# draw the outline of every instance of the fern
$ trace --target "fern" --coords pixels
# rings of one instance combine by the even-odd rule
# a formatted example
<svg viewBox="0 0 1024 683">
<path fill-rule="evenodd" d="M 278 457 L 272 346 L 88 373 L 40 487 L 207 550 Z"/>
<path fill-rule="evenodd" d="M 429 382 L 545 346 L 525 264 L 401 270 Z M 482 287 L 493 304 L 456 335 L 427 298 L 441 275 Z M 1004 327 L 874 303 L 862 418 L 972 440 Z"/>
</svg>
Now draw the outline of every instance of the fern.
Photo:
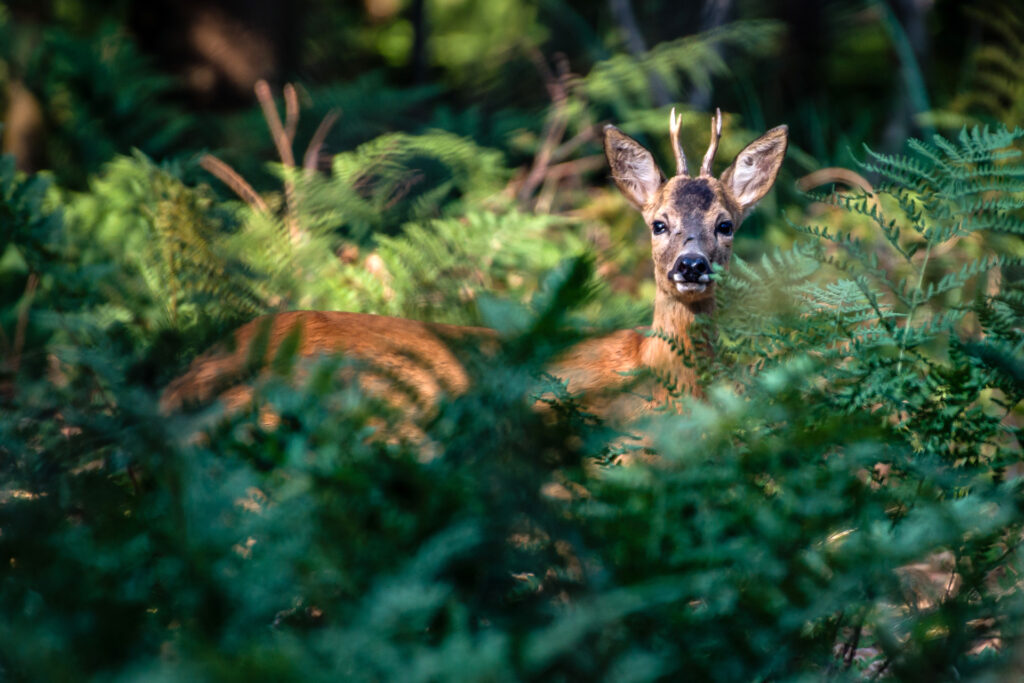
<svg viewBox="0 0 1024 683">
<path fill-rule="evenodd" d="M 394 270 L 368 249 L 377 241 L 402 232 L 411 221 L 423 220 L 456 211 L 463 201 L 477 201 L 495 191 L 506 174 L 499 152 L 482 149 L 465 139 L 441 131 L 423 135 L 389 134 L 376 139 L 353 151 L 335 156 L 331 175 L 325 176 L 312 170 L 276 165 L 270 167 L 283 184 L 283 191 L 259 196 L 251 189 L 244 195 L 250 205 L 234 205 L 232 223 L 238 226 L 221 238 L 223 257 L 244 265 L 245 270 L 259 276 L 249 283 L 253 293 L 265 306 L 277 309 L 301 308 L 404 313 L 403 303 L 388 304 L 395 299 L 392 278 L 402 264 L 395 264 Z M 419 250 L 432 242 L 428 234 L 418 236 Z M 367 257 L 381 264 L 375 268 L 365 268 Z M 409 289 L 422 290 L 422 284 L 408 283 Z M 220 179 L 232 170 L 218 172 Z M 212 280 L 206 287 L 217 287 Z"/>
<path fill-rule="evenodd" d="M 126 324 L 137 341 L 151 340 L 162 331 L 173 330 L 179 332 L 230 323 L 255 316 L 267 308 L 249 265 L 230 254 L 229 215 L 216 207 L 208 188 L 188 188 L 180 179 L 181 169 L 173 164 L 158 166 L 138 151 L 133 157 L 120 157 L 106 166 L 103 173 L 93 179 L 90 194 L 67 194 L 63 199 L 65 217 L 80 266 L 97 272 L 112 261 L 123 267 L 100 278 L 96 284 L 109 295 L 99 310 L 104 324 Z"/>
<path fill-rule="evenodd" d="M 299 88 L 298 92 L 303 111 L 297 122 L 295 139 L 312 140 L 318 125 L 328 116 L 340 112 L 341 123 L 331 127 L 316 159 L 317 169 L 329 171 L 332 157 L 396 130 L 407 130 L 420 123 L 419 113 L 439 94 L 433 86 L 397 88 L 388 83 L 383 72 L 372 71 L 346 83 L 319 87 Z M 274 155 L 276 148 L 272 136 L 268 136 L 264 114 L 259 106 L 248 111 L 224 118 L 217 130 L 218 153 L 259 190 L 270 190 L 280 178 L 268 172 L 264 160 Z"/>
<path fill-rule="evenodd" d="M 749 486 L 768 525 L 760 528 L 758 516 L 736 522 L 758 539 L 785 527 L 784 515 L 806 513 L 814 517 L 799 523 L 802 529 L 828 518 L 830 507 L 809 491 L 839 483 L 824 471 L 856 453 L 864 456 L 862 473 L 885 469 L 865 499 L 851 489 L 840 495 L 868 505 L 859 521 L 852 518 L 822 534 L 814 552 L 828 587 L 847 586 L 853 592 L 836 600 L 842 612 L 820 613 L 784 642 L 808 638 L 830 652 L 837 640 L 852 654 L 862 640 L 885 653 L 885 666 L 909 677 L 922 650 L 907 644 L 915 627 L 969 609 L 977 616 L 1001 614 L 1001 599 L 1020 600 L 1020 586 L 995 590 L 983 585 L 986 572 L 1012 570 L 1020 523 L 1007 506 L 1016 495 L 1001 486 L 1007 467 L 1020 465 L 1019 418 L 1024 376 L 1024 302 L 1018 282 L 987 279 L 994 271 L 1010 277 L 1019 261 L 1019 245 L 998 234 L 1012 235 L 1021 215 L 1020 130 L 965 130 L 957 140 L 914 141 L 906 155 L 869 154 L 868 166 L 883 177 L 875 193 L 821 198 L 876 229 L 877 242 L 821 226 L 800 227 L 805 240 L 753 263 L 735 260 L 727 274 L 719 275 L 718 345 L 713 375 L 726 383 L 708 386 L 709 404 L 693 404 L 683 417 L 664 416 L 650 422 L 663 463 L 653 480 L 625 475 L 606 484 L 621 506 L 655 514 L 644 522 L 619 520 L 636 538 L 621 553 L 619 571 L 640 573 L 629 561 L 663 563 L 659 573 L 712 567 L 707 585 L 744 564 L 728 554 L 735 537 L 717 509 L 749 509 L 736 501 Z M 946 548 L 954 551 L 953 570 L 973 586 L 971 596 L 943 594 L 929 608 L 908 610 L 905 617 L 889 617 L 893 605 L 876 597 L 892 587 L 897 564 Z M 775 597 L 782 604 L 800 592 L 798 574 L 808 566 L 779 559 L 779 575 L 737 579 L 741 596 L 761 585 L 791 587 Z M 866 585 L 837 579 L 846 569 L 843 552 L 888 554 Z M 863 450 L 821 442 L 843 421 L 849 430 L 878 428 L 880 442 Z M 734 602 L 717 603 L 706 594 L 689 596 L 710 610 L 706 622 L 698 609 L 682 618 L 700 622 L 694 633 L 708 633 Z M 812 484 L 795 474 L 808 466 L 801 459 L 811 445 L 824 448 Z M 895 556 L 909 548 L 888 544 L 896 537 L 930 539 L 899 561 Z M 956 505 L 972 506 L 985 529 L 964 533 L 972 522 L 953 511 Z M 756 658 L 756 677 L 774 678 L 778 660 Z M 958 530 L 947 536 L 927 519 L 934 513 Z M 945 643 L 971 642 L 970 630 L 959 626 Z M 944 661 L 972 662 L 964 649 L 946 651 Z M 681 518 L 691 535 L 681 542 L 673 520 Z M 836 534 L 856 541 L 832 546 Z M 787 545 L 781 537 L 764 554 Z M 752 571 L 771 571 L 762 560 Z"/>
<path fill-rule="evenodd" d="M 650 74 L 656 74 L 673 93 L 681 93 L 685 83 L 704 89 L 709 88 L 711 79 L 728 72 L 728 68 L 719 51 L 726 47 L 739 49 L 753 56 L 769 54 L 776 48 L 783 29 L 778 22 L 767 20 L 750 20 L 733 23 L 705 33 L 659 44 L 639 58 L 621 54 L 596 64 L 584 78 L 581 87 L 587 98 L 603 105 L 615 108 L 619 120 L 629 120 L 629 110 L 651 109 L 652 103 L 648 79 Z"/>
<path fill-rule="evenodd" d="M 867 168 L 883 177 L 874 194 L 839 195 L 822 198 L 875 226 L 882 239 L 880 245 L 821 227 L 802 227 L 798 230 L 812 239 L 790 252 L 764 259 L 759 268 L 738 262 L 723 283 L 720 322 L 728 360 L 761 371 L 807 353 L 826 362 L 821 371 L 832 392 L 827 400 L 834 409 L 849 414 L 866 409 L 893 416 L 914 448 L 949 463 L 959 460 L 961 451 L 982 448 L 1009 458 L 1005 412 L 995 411 L 983 397 L 990 386 L 1008 387 L 989 366 L 964 364 L 964 337 L 977 324 L 1000 344 L 1019 339 L 1021 322 L 1015 289 L 991 297 L 982 286 L 985 277 L 1019 264 L 1020 251 L 1011 244 L 1004 253 L 999 234 L 1016 234 L 1022 213 L 1019 197 L 1024 190 L 1021 154 L 1016 144 L 1024 135 L 1024 129 L 964 129 L 954 142 L 940 137 L 928 141 L 912 140 L 904 156 L 868 152 Z M 829 267 L 843 275 L 834 281 L 825 278 Z M 807 281 L 818 261 L 828 265 Z M 1016 405 L 1021 395 L 1011 390 L 1009 405 Z M 751 381 L 749 370 L 735 376 Z M 967 459 L 977 467 L 988 467 L 974 458 Z"/>
<path fill-rule="evenodd" d="M 136 147 L 154 158 L 163 158 L 184 150 L 187 141 L 193 144 L 199 132 L 195 118 L 170 102 L 173 80 L 158 73 L 125 33 L 113 26 L 107 25 L 93 36 L 79 37 L 59 28 L 46 29 L 27 52 L 28 56 L 20 63 L 12 59 L 12 70 L 24 80 L 26 86 L 39 101 L 44 114 L 45 135 L 43 139 L 47 164 L 64 183 L 77 187 L 83 186 L 88 174 L 95 172 L 116 154 L 126 154 Z M 25 30 L 16 24 L 3 27 L 14 34 Z"/>
<path fill-rule="evenodd" d="M 344 210 L 344 227 L 350 239 L 365 241 L 372 235 L 395 234 L 406 221 L 436 216 L 444 205 L 457 201 L 476 201 L 495 193 L 506 178 L 502 155 L 496 151 L 483 149 L 464 138 L 439 131 L 420 135 L 390 134 L 379 137 L 351 152 L 334 156 L 331 179 L 324 183 L 313 180 L 303 192 L 307 203 L 336 201 L 350 203 Z"/>
<path fill-rule="evenodd" d="M 567 257 L 582 253 L 584 245 L 569 229 L 568 221 L 554 217 L 529 215 L 516 212 L 500 213 L 473 212 L 460 217 L 409 225 L 401 236 L 380 238 L 378 252 L 386 265 L 393 296 L 384 309 L 421 318 L 464 324 L 480 324 L 474 300 L 482 294 L 493 294 L 523 300 L 527 294 L 536 290 L 546 273 Z"/>
<path fill-rule="evenodd" d="M 1009 6 L 991 3 L 986 6 L 965 8 L 965 13 L 989 33 L 989 39 L 975 50 L 969 61 L 973 71 L 968 87 L 962 89 L 945 108 L 924 114 L 920 117 L 924 122 L 955 128 L 962 125 L 995 120 L 1012 126 L 1024 116 L 1024 42 L 1021 36 L 1024 24 L 1018 12 Z"/>
</svg>

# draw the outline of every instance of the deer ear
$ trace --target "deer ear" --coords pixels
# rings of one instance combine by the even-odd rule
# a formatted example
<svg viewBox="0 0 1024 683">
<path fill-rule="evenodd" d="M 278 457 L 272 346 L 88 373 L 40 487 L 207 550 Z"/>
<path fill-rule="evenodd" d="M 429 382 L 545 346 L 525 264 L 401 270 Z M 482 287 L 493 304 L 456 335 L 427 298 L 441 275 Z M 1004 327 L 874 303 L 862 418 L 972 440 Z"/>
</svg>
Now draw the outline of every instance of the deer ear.
<svg viewBox="0 0 1024 683">
<path fill-rule="evenodd" d="M 645 206 L 665 180 L 651 153 L 635 140 L 628 136 L 612 125 L 607 125 L 605 129 L 604 146 L 614 180 L 623 194 L 636 208 L 641 209 Z"/>
<path fill-rule="evenodd" d="M 769 191 L 776 179 L 787 148 L 788 140 L 788 126 L 782 125 L 770 130 L 744 148 L 729 167 L 721 175 L 721 182 L 730 190 L 740 206 L 741 212 L 745 214 Z"/>
</svg>

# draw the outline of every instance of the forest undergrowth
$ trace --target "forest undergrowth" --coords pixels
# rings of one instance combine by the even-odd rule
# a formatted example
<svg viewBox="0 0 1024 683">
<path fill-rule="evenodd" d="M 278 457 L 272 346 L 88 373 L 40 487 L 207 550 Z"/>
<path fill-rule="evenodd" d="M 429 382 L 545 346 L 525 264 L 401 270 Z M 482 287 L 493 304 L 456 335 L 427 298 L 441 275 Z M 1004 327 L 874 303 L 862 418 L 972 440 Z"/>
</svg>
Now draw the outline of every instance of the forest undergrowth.
<svg viewBox="0 0 1024 683">
<path fill-rule="evenodd" d="M 992 125 L 907 141 L 899 153 L 863 151 L 864 187 L 812 195 L 802 204 L 765 201 L 761 217 L 785 243 L 747 246 L 719 278 L 717 314 L 705 323 L 716 354 L 700 366 L 704 398 L 677 397 L 684 409 L 657 411 L 627 426 L 603 423 L 543 371 L 561 350 L 580 338 L 649 323 L 654 290 L 645 271 L 648 255 L 622 200 L 600 181 L 597 117 L 614 116 L 631 135 L 661 135 L 668 109 L 620 84 L 659 73 L 670 92 L 725 70 L 714 57 L 723 44 L 756 58 L 775 49 L 780 28 L 768 21 L 741 23 L 635 57 L 611 57 L 582 77 L 546 62 L 551 105 L 525 162 L 454 125 L 375 135 L 323 161 L 299 162 L 292 148 L 318 149 L 316 125 L 344 125 L 346 112 L 299 123 L 296 90 L 282 120 L 270 95 L 261 94 L 279 164 L 207 151 L 166 161 L 138 150 L 68 174 L 18 172 L 10 156 L 0 166 L 0 681 L 241 680 L 743 680 L 1007 680 L 1021 673 L 1023 597 L 1019 551 L 1024 524 L 1020 436 L 1024 390 L 1024 249 L 1024 129 Z M 502 343 L 490 356 L 467 351 L 470 391 L 445 398 L 418 426 L 423 438 L 401 440 L 403 414 L 358 387 L 344 358 L 318 358 L 296 379 L 286 352 L 255 383 L 257 405 L 228 415 L 216 403 L 167 416 L 158 409 L 160 390 L 210 344 L 259 314 L 296 309 L 359 311 L 497 329 Z M 707 114 L 682 106 L 687 147 L 706 133 Z M 723 160 L 754 135 L 727 115 Z M 640 441 L 654 454 L 621 465 L 623 446 Z M 385 94 L 412 108 L 425 94 L 412 89 Z M 159 141 L 171 146 L 182 130 L 172 126 Z"/>
</svg>

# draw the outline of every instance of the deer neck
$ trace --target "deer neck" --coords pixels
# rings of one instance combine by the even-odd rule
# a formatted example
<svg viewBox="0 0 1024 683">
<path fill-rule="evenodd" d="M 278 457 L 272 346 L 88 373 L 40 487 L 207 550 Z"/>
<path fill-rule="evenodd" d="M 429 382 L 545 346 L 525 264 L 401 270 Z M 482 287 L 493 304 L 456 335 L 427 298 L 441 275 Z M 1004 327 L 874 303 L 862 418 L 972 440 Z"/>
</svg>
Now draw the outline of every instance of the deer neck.
<svg viewBox="0 0 1024 683">
<path fill-rule="evenodd" d="M 702 339 L 694 340 L 692 327 L 698 317 L 710 315 L 714 311 L 715 303 L 713 298 L 687 304 L 659 291 L 656 297 L 652 329 L 652 335 L 642 341 L 641 356 L 642 363 L 655 372 L 656 376 L 670 387 L 675 386 L 680 393 L 695 395 L 700 393 L 697 381 L 697 369 L 686 364 L 685 359 L 689 358 L 693 362 L 710 355 L 709 343 Z"/>
</svg>

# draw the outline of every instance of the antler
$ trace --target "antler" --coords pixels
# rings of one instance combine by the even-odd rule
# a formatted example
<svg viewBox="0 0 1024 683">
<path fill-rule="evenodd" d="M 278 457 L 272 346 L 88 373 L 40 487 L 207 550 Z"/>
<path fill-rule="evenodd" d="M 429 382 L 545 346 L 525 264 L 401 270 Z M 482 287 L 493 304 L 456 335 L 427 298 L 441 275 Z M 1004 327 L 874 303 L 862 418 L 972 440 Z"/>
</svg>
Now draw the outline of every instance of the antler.
<svg viewBox="0 0 1024 683">
<path fill-rule="evenodd" d="M 677 175 L 688 176 L 687 161 L 679 140 L 679 135 L 682 118 L 680 113 L 677 118 L 674 106 L 670 113 L 670 134 L 672 146 L 676 161 Z"/>
<path fill-rule="evenodd" d="M 709 147 L 703 159 L 700 172 L 700 176 L 712 176 L 712 162 L 716 153 L 720 139 L 722 130 L 722 119 L 720 109 L 716 107 L 716 113 L 711 122 L 711 138 Z"/>
</svg>

